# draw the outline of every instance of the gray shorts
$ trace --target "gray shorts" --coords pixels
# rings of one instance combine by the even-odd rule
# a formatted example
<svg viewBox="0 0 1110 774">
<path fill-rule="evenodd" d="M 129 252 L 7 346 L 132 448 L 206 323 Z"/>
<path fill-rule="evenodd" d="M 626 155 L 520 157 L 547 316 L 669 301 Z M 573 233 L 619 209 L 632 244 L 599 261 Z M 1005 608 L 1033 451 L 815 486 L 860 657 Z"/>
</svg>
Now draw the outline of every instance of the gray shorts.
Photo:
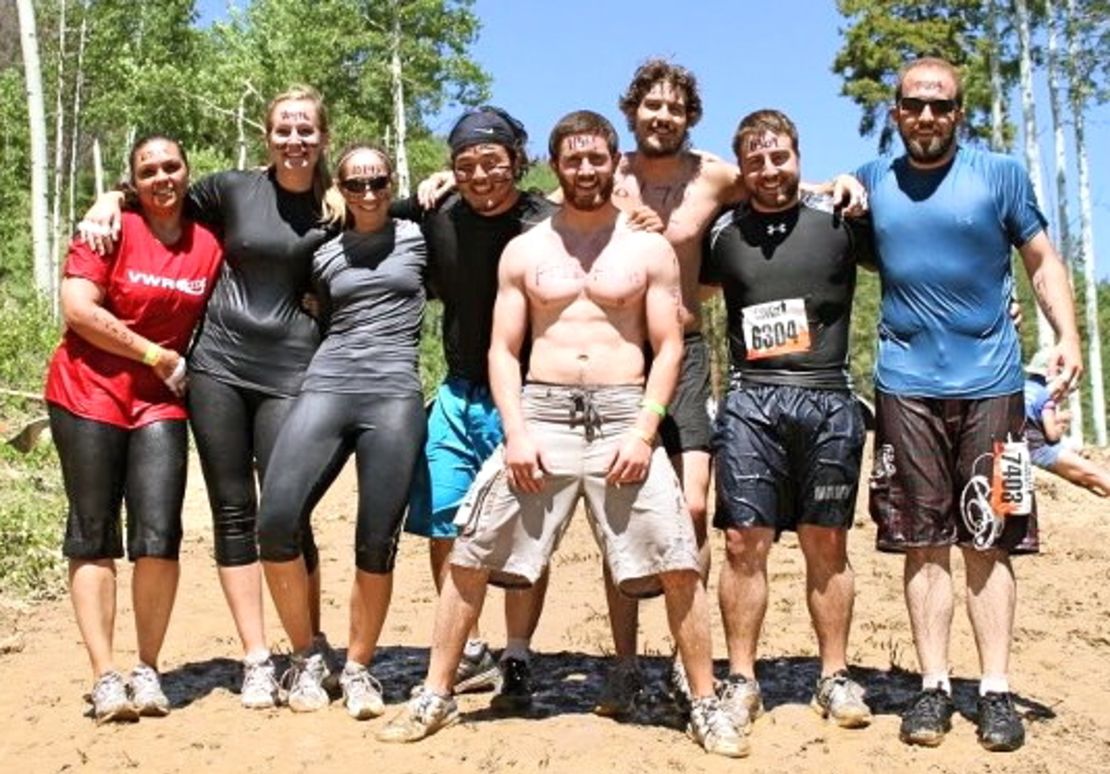
<svg viewBox="0 0 1110 774">
<path fill-rule="evenodd" d="M 618 589 L 627 596 L 642 597 L 660 594 L 659 573 L 698 569 L 697 543 L 678 480 L 663 449 L 654 448 L 647 478 L 643 483 L 608 486 L 604 475 L 638 415 L 642 386 L 576 387 L 528 383 L 523 390 L 522 403 L 526 426 L 546 465 L 544 490 L 537 495 L 511 491 L 504 472 L 503 449 L 499 449 L 485 464 L 459 510 L 456 522 L 461 527 L 450 561 L 457 565 L 488 570 L 492 585 L 526 588 L 541 577 L 567 528 L 579 500 L 584 497 L 590 525 Z"/>
</svg>

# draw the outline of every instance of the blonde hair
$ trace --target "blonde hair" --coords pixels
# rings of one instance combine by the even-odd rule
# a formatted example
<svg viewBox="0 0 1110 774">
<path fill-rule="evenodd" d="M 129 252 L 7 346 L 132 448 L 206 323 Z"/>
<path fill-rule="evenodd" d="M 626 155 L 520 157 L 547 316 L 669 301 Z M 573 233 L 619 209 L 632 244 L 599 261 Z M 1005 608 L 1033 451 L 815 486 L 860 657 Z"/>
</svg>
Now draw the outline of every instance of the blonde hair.
<svg viewBox="0 0 1110 774">
<path fill-rule="evenodd" d="M 393 175 L 393 163 L 387 152 L 379 145 L 372 142 L 360 141 L 349 144 L 343 148 L 338 157 L 335 167 L 335 176 L 330 185 L 324 193 L 322 204 L 322 223 L 329 226 L 341 226 L 346 227 L 349 223 L 349 214 L 345 199 L 339 187 L 340 177 L 344 166 L 356 152 L 367 150 L 376 153 L 384 162 L 391 180 Z"/>
<path fill-rule="evenodd" d="M 265 128 L 267 139 L 273 127 L 273 115 L 277 106 L 285 101 L 309 101 L 315 107 L 317 128 L 326 136 L 329 132 L 329 122 L 327 110 L 322 97 L 313 87 L 305 85 L 293 85 L 273 98 L 267 106 L 265 118 Z M 326 192 L 331 183 L 331 177 L 328 168 L 326 152 L 321 149 L 313 171 L 313 193 L 315 198 L 322 203 Z"/>
</svg>

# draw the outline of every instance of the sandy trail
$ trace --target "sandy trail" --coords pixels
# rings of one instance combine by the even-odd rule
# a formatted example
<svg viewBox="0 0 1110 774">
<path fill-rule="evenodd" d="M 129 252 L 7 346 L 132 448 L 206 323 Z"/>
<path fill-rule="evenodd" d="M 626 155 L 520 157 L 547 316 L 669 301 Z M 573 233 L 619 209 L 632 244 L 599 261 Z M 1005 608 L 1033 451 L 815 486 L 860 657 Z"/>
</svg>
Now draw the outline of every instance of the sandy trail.
<svg viewBox="0 0 1110 774">
<path fill-rule="evenodd" d="M 238 646 L 211 561 L 211 537 L 201 475 L 194 465 L 188 493 L 181 591 L 163 654 L 164 683 L 175 709 L 168 718 L 99 728 L 82 715 L 91 677 L 68 602 L 0 606 L 0 640 L 16 646 L 0 659 L 0 760 L 5 770 L 46 771 L 135 769 L 164 772 L 231 771 L 376 770 L 392 772 L 630 772 L 731 770 L 853 772 L 1098 772 L 1110 770 L 1110 504 L 1043 473 L 1038 479 L 1044 551 L 1040 557 L 1016 561 L 1020 595 L 1012 672 L 1028 729 L 1028 744 L 1016 754 L 986 754 L 974 740 L 975 652 L 960 593 L 951 654 L 959 715 L 948 739 L 937 749 L 908 748 L 897 741 L 898 710 L 916 689 L 915 658 L 901 595 L 901 559 L 872 551 L 874 533 L 861 495 L 850 552 L 857 574 L 857 601 L 850 656 L 877 716 L 870 729 L 848 732 L 825 723 L 807 707 L 817 669 L 815 644 L 805 608 L 803 566 L 795 541 L 788 536 L 771 554 L 771 603 L 760 648 L 759 674 L 769 712 L 754 725 L 752 758 L 740 763 L 705 756 L 687 738 L 660 689 L 652 690 L 634 721 L 619 723 L 589 714 L 610 650 L 598 553 L 583 518 L 577 518 L 554 562 L 547 608 L 535 638 L 537 703 L 529 718 L 498 718 L 488 713 L 488 693 L 462 698 L 463 723 L 418 745 L 384 746 L 373 739 L 384 718 L 360 724 L 347 717 L 338 703 L 315 715 L 295 716 L 287 710 L 248 712 L 238 706 Z M 393 603 L 374 666 L 390 704 L 398 704 L 424 672 L 434 604 L 425 546 L 415 539 L 402 541 Z M 352 573 L 354 475 L 348 468 L 315 515 L 324 573 L 324 627 L 337 648 L 346 643 L 347 599 Z M 641 642 L 650 682 L 660 687 L 670 649 L 661 601 L 643 606 Z M 121 667 L 130 668 L 136 653 L 127 592 L 120 594 L 116 644 Z M 493 590 L 482 621 L 494 644 L 503 641 L 501 593 Z M 719 616 L 713 612 L 718 674 L 726 672 Z M 268 608 L 268 634 L 276 649 L 285 643 L 272 608 Z M 127 589 L 131 570 L 121 563 L 121 589 Z M 722 546 L 714 535 L 714 560 L 719 567 Z"/>
</svg>

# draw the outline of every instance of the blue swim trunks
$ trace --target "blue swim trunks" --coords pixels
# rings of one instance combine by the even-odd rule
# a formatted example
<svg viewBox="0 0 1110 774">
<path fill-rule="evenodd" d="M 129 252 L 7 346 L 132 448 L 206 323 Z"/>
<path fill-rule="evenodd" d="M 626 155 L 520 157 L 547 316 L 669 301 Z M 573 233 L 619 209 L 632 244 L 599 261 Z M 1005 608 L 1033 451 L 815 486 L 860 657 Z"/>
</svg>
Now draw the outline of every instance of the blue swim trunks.
<svg viewBox="0 0 1110 774">
<path fill-rule="evenodd" d="M 428 417 L 428 433 L 423 455 L 418 461 L 410 491 L 408 516 L 405 525 L 406 532 L 436 539 L 454 539 L 458 532 L 452 520 L 482 465 L 504 439 L 500 418 L 487 385 L 474 383 L 460 378 L 449 378 L 439 387 Z"/>
</svg>

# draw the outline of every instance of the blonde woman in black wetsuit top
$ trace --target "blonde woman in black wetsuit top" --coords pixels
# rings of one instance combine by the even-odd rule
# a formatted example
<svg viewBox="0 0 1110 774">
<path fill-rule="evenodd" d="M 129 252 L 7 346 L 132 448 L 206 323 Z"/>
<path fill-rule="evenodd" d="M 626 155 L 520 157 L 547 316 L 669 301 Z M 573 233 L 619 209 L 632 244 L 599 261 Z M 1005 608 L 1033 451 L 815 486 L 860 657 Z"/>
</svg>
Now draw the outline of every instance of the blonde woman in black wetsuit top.
<svg viewBox="0 0 1110 774">
<path fill-rule="evenodd" d="M 424 303 L 425 244 L 418 224 L 389 218 L 393 166 L 383 150 L 360 143 L 342 152 L 337 165 L 336 197 L 329 192 L 327 207 L 348 228 L 317 250 L 312 263 L 313 286 L 321 300 L 327 332 L 308 369 L 303 388 L 280 433 L 271 461 L 276 474 L 265 481 L 259 517 L 259 540 L 265 574 L 276 607 L 294 650 L 290 672 L 282 681 L 290 708 L 301 713 L 322 709 L 329 702 L 323 684 L 329 669 L 315 642 L 309 603 L 309 579 L 301 547 L 312 509 L 353 451 L 358 471 L 359 503 L 355 536 L 355 574 L 350 603 L 350 636 L 345 667 L 339 677 L 348 714 L 360 721 L 383 713 L 381 687 L 368 670 L 390 602 L 394 563 L 413 470 L 425 436 L 425 420 L 418 366 L 418 354 Z"/>
<path fill-rule="evenodd" d="M 227 171 L 206 177 L 191 187 L 186 214 L 218 232 L 224 247 L 224 265 L 189 359 L 189 412 L 213 513 L 215 551 L 221 583 L 243 646 L 245 667 L 240 702 L 249 709 L 275 706 L 278 692 L 274 668 L 264 634 L 261 579 L 256 537 L 256 472 L 263 479 L 279 429 L 291 407 L 320 338 L 316 323 L 298 304 L 308 286 L 312 255 L 332 232 L 321 224 L 323 194 L 330 182 L 324 154 L 328 140 L 328 116 L 319 95 L 311 88 L 295 87 L 275 97 L 266 111 L 267 167 L 245 171 Z M 104 244 L 103 235 L 119 220 L 119 194 L 105 194 L 86 216 L 81 233 L 88 242 Z M 319 634 L 319 578 L 316 548 L 309 530 L 303 531 L 303 552 L 310 575 L 310 607 L 314 633 Z"/>
</svg>

